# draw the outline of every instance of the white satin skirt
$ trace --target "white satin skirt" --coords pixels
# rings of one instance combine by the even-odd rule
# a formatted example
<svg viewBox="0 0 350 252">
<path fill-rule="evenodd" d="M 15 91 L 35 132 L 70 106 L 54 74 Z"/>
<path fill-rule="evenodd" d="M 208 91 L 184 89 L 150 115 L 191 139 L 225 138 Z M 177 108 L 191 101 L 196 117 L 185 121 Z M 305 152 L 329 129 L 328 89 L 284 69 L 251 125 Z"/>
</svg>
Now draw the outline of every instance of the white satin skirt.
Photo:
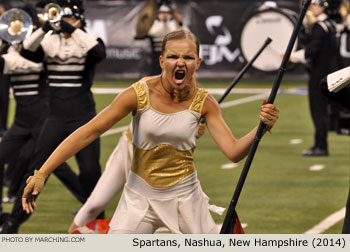
<svg viewBox="0 0 350 252">
<path fill-rule="evenodd" d="M 200 183 L 195 172 L 172 187 L 164 189 L 154 188 L 147 184 L 144 180 L 130 170 L 130 174 L 119 202 L 118 206 L 110 223 L 110 229 L 118 233 L 139 233 L 138 228 L 142 222 L 154 223 L 158 227 L 166 227 L 173 233 L 177 234 L 186 233 L 202 234 L 213 233 L 218 233 L 219 229 L 211 216 L 210 211 L 217 213 L 221 215 L 226 209 L 209 204 L 209 198 L 202 190 Z"/>
</svg>

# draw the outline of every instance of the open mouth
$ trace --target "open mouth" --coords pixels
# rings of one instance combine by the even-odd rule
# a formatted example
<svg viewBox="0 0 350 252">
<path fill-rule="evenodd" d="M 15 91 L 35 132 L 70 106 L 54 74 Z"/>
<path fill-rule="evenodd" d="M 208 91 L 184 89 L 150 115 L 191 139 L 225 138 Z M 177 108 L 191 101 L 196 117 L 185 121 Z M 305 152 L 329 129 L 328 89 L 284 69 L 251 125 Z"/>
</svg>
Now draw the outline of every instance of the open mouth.
<svg viewBox="0 0 350 252">
<path fill-rule="evenodd" d="M 180 80 L 184 79 L 185 75 L 185 71 L 181 70 L 179 70 L 175 72 L 175 78 L 176 80 Z"/>
</svg>

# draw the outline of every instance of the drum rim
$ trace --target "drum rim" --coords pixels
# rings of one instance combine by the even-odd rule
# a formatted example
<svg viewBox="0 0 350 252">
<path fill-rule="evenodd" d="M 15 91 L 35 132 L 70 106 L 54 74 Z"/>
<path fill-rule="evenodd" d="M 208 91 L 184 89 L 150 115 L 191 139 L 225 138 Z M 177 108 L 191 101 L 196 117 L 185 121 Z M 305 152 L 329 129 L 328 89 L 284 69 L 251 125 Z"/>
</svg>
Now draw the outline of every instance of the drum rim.
<svg viewBox="0 0 350 252">
<path fill-rule="evenodd" d="M 295 25 L 297 16 L 296 15 L 295 19 L 293 20 L 290 15 L 282 11 L 294 12 L 293 13 L 297 14 L 294 10 L 286 8 L 279 8 L 270 7 L 260 10 L 258 9 L 260 8 L 255 8 L 253 12 L 249 12 L 251 13 L 245 17 L 244 21 L 240 27 L 239 40 L 239 46 L 241 53 L 242 56 L 247 63 L 249 61 L 244 54 L 242 48 L 242 36 L 244 29 L 244 28 L 250 20 L 252 18 L 259 13 L 260 14 L 265 12 L 274 11 L 287 17 L 292 24 Z M 252 65 L 253 68 L 257 71 L 265 73 L 271 73 L 279 71 L 277 70 L 279 69 L 271 70 L 264 70 L 257 68 Z M 298 40 L 297 43 L 298 45 Z"/>
</svg>

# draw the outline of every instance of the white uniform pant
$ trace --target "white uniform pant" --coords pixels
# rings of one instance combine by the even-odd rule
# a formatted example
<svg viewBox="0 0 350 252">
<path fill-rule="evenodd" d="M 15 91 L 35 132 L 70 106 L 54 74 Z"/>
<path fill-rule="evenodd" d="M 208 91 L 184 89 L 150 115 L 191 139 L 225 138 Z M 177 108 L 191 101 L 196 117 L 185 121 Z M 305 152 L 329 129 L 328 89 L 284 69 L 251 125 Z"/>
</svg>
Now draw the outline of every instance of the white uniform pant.
<svg viewBox="0 0 350 252">
<path fill-rule="evenodd" d="M 98 181 L 93 191 L 88 199 L 82 207 L 78 212 L 74 219 L 74 223 L 78 226 L 82 226 L 93 220 L 106 208 L 108 204 L 123 188 L 129 174 L 131 164 L 131 160 L 133 151 L 132 143 L 129 142 L 125 131 L 119 141 L 116 147 L 110 156 L 106 166 L 105 170 Z"/>
</svg>

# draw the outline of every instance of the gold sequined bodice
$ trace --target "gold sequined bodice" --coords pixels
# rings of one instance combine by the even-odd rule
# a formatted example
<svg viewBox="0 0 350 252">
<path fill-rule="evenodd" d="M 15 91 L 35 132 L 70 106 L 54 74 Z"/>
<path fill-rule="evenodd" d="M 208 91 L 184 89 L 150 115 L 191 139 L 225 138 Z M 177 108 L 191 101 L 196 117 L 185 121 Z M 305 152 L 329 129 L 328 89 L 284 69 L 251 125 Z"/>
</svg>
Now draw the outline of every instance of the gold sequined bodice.
<svg viewBox="0 0 350 252">
<path fill-rule="evenodd" d="M 131 170 L 146 181 L 151 186 L 157 188 L 167 188 L 177 184 L 179 182 L 195 171 L 193 163 L 193 154 L 196 144 L 196 137 L 202 108 L 205 100 L 208 94 L 206 90 L 199 88 L 189 108 L 179 112 L 169 114 L 160 112 L 152 108 L 150 104 L 148 88 L 146 82 L 142 80 L 132 85 L 137 95 L 138 103 L 138 109 L 133 118 L 133 135 L 134 155 L 132 163 Z"/>
</svg>

